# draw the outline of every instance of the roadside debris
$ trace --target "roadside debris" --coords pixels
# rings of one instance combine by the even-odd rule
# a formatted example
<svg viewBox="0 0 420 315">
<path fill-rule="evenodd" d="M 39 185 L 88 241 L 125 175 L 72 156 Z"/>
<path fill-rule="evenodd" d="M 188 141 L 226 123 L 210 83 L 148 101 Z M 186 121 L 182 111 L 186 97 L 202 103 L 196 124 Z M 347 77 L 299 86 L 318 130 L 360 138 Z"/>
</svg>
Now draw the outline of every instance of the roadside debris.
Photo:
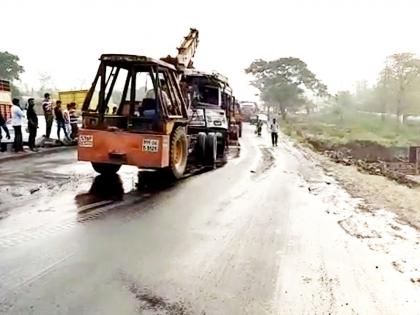
<svg viewBox="0 0 420 315">
<path fill-rule="evenodd" d="M 388 148 L 373 142 L 367 141 L 353 141 L 346 144 L 336 145 L 332 145 L 321 139 L 310 137 L 305 140 L 312 148 L 328 157 L 337 163 L 347 166 L 356 166 L 359 171 L 373 175 L 383 176 L 402 184 L 412 188 L 420 186 L 420 181 L 408 176 L 416 174 L 416 167 L 414 163 L 410 163 L 408 159 L 408 154 L 404 155 L 402 148 Z"/>
</svg>

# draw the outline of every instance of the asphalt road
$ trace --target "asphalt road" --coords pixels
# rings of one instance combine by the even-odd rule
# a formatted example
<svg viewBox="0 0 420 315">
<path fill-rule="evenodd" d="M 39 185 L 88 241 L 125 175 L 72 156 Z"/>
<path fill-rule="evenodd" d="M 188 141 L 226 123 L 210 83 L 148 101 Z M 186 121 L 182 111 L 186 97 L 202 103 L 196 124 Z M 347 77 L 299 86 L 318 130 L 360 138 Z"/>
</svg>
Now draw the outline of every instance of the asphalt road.
<svg viewBox="0 0 420 315">
<path fill-rule="evenodd" d="M 386 253 L 370 248 L 357 235 L 349 233 L 349 228 L 343 228 L 343 219 L 353 214 L 353 201 L 322 169 L 314 160 L 292 145 L 284 136 L 276 149 L 268 146 L 268 135 L 258 139 L 248 128 L 244 134 L 240 156 L 232 159 L 222 168 L 185 179 L 170 187 L 154 192 L 136 190 L 136 168 L 123 167 L 118 178 L 104 179 L 96 176 L 87 164 L 75 162 L 75 151 L 7 162 L 0 165 L 0 313 L 9 314 L 419 314 L 420 287 L 404 278 L 389 262 Z"/>
</svg>

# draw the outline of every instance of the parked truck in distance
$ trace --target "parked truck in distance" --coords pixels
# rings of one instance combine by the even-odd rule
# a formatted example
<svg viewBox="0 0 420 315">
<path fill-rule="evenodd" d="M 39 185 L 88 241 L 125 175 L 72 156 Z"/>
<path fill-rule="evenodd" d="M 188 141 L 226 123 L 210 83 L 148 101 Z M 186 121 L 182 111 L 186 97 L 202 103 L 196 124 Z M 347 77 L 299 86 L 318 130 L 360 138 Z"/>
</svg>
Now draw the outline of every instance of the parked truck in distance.
<svg viewBox="0 0 420 315">
<path fill-rule="evenodd" d="M 58 97 L 61 101 L 63 105 L 63 106 L 67 106 L 67 104 L 75 103 L 76 105 L 76 109 L 79 113 L 82 111 L 82 107 L 87 94 L 89 90 L 70 90 L 68 91 L 59 91 L 58 93 Z"/>
<path fill-rule="evenodd" d="M 11 86 L 9 81 L 5 80 L 0 80 L 0 112 L 7 122 L 11 117 L 12 97 L 11 90 Z"/>
<path fill-rule="evenodd" d="M 256 116 L 258 112 L 258 107 L 256 102 L 245 101 L 241 101 L 239 105 L 240 105 L 241 114 L 243 118 L 243 121 L 247 122 L 251 122 Z"/>
</svg>

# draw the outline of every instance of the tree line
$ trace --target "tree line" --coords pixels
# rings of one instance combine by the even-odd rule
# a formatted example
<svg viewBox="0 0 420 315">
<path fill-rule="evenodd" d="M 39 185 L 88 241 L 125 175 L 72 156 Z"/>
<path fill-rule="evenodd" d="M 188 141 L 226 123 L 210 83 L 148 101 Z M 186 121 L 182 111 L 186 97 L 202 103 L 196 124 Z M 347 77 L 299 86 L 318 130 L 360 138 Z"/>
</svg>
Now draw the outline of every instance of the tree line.
<svg viewBox="0 0 420 315">
<path fill-rule="evenodd" d="M 342 114 L 345 110 L 350 108 L 360 110 L 381 113 L 383 118 L 388 114 L 393 114 L 398 120 L 404 122 L 409 115 L 420 115 L 420 59 L 411 53 L 398 53 L 387 57 L 376 82 L 372 85 L 368 85 L 366 81 L 358 81 L 354 91 L 340 91 L 332 95 L 328 91 L 327 86 L 310 70 L 305 62 L 298 58 L 292 57 L 281 58 L 270 61 L 260 59 L 254 60 L 244 71 L 253 77 L 251 84 L 259 90 L 261 99 L 269 110 L 275 111 L 285 118 L 287 114 L 304 110 L 308 114 L 320 104 L 328 104 L 334 107 L 336 112 Z M 54 91 L 53 84 L 50 76 L 46 74 L 40 74 L 40 88 L 36 91 L 20 91 L 14 83 L 19 80 L 24 68 L 20 63 L 19 56 L 7 52 L 0 52 L 0 78 L 12 81 L 12 94 L 16 97 L 24 93 L 42 96 L 45 91 Z"/>
<path fill-rule="evenodd" d="M 11 82 L 12 93 L 13 97 L 19 97 L 25 94 L 27 95 L 43 97 L 44 93 L 48 92 L 50 93 L 56 91 L 51 76 L 46 73 L 39 74 L 39 88 L 36 90 L 30 89 L 26 86 L 27 87 L 20 87 L 20 88 L 16 85 L 16 81 L 20 80 L 21 76 L 25 71 L 24 67 L 20 63 L 20 59 L 17 55 L 10 53 L 6 51 L 2 52 L 0 50 L 0 79 L 6 80 Z"/>
<path fill-rule="evenodd" d="M 341 116 L 344 111 L 349 108 L 371 112 L 382 113 L 384 118 L 386 114 L 392 114 L 402 122 L 410 115 L 420 115 L 420 60 L 413 53 L 398 53 L 387 57 L 376 82 L 370 87 L 365 80 L 357 83 L 354 91 L 339 91 L 333 95 L 329 93 L 326 85 L 308 68 L 307 64 L 298 58 L 289 57 L 268 61 L 260 59 L 254 60 L 244 71 L 253 77 L 251 84 L 259 90 L 261 99 L 268 109 L 280 113 L 284 119 L 288 113 L 304 110 L 308 113 L 318 104 L 330 104 Z"/>
</svg>

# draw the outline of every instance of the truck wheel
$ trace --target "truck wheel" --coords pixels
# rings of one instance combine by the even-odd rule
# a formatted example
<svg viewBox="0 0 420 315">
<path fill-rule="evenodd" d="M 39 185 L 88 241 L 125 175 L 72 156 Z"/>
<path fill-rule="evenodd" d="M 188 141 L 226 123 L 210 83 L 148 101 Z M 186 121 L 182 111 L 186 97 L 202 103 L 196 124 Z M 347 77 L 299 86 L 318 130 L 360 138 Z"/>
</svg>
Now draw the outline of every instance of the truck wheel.
<svg viewBox="0 0 420 315">
<path fill-rule="evenodd" d="M 92 166 L 94 170 L 98 173 L 102 175 L 109 175 L 114 174 L 118 172 L 121 166 L 122 165 L 114 164 L 102 163 L 98 163 L 92 162 Z"/>
<path fill-rule="evenodd" d="M 206 161 L 210 166 L 214 166 L 217 156 L 217 138 L 215 134 L 216 133 L 208 133 L 206 139 Z"/>
<path fill-rule="evenodd" d="M 217 146 L 217 157 L 222 159 L 223 161 L 226 159 L 227 155 L 227 149 L 226 145 L 228 140 L 228 134 L 223 134 L 223 137 L 218 139 Z"/>
<path fill-rule="evenodd" d="M 188 151 L 187 135 L 186 134 L 185 128 L 181 127 L 177 127 L 173 133 L 171 137 L 170 150 L 169 173 L 173 178 L 178 179 L 182 177 L 185 171 L 187 163 Z"/>
<path fill-rule="evenodd" d="M 207 136 L 206 133 L 202 132 L 201 131 L 198 135 L 196 147 L 196 152 L 197 160 L 200 162 L 205 162 L 206 156 L 206 140 Z"/>
</svg>

